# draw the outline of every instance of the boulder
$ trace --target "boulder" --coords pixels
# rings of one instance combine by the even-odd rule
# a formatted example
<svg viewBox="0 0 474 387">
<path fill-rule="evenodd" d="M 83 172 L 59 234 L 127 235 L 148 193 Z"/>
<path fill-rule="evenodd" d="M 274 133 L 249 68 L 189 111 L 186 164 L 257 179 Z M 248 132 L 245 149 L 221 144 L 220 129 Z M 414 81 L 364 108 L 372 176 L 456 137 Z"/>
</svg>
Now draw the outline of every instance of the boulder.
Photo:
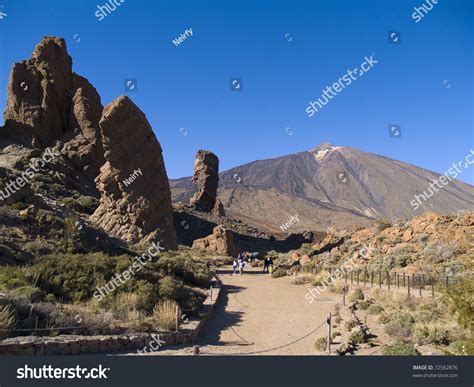
<svg viewBox="0 0 474 387">
<path fill-rule="evenodd" d="M 218 172 L 219 166 L 219 159 L 214 153 L 204 150 L 199 150 L 196 155 L 194 166 L 194 173 L 191 181 L 197 186 L 198 190 L 190 199 L 190 204 L 195 206 L 199 209 L 206 212 L 211 212 L 214 208 L 216 204 L 217 193 L 219 178 Z"/>
<path fill-rule="evenodd" d="M 209 251 L 210 252 L 229 256 L 236 257 L 239 252 L 238 247 L 236 246 L 232 232 L 220 224 L 213 229 L 213 233 L 205 238 L 197 239 L 193 242 L 192 248 Z"/>
<path fill-rule="evenodd" d="M 127 242 L 133 243 L 158 241 L 162 242 L 161 246 L 167 249 L 177 249 L 176 234 L 173 224 L 173 213 L 169 183 L 162 155 L 162 149 L 152 129 L 145 116 L 135 104 L 127 97 L 121 96 L 105 107 L 103 115 L 100 121 L 106 163 L 101 167 L 99 175 L 96 179 L 97 188 L 101 194 L 100 204 L 91 217 L 92 221 L 113 235 Z"/>
</svg>

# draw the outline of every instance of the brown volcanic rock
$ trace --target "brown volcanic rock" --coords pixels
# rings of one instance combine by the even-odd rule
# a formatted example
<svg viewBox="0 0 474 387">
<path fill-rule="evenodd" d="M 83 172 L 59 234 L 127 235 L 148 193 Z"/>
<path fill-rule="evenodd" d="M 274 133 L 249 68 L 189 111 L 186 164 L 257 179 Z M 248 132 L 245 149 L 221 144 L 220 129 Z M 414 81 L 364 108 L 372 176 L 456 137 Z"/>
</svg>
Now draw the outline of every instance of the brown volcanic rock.
<svg viewBox="0 0 474 387">
<path fill-rule="evenodd" d="M 36 147 L 44 147 L 50 145 L 52 141 L 58 138 L 67 130 L 69 113 L 73 89 L 72 60 L 68 54 L 64 39 L 53 37 L 44 37 L 36 47 L 30 59 L 13 65 L 8 84 L 8 90 L 7 107 L 4 114 L 5 130 L 7 135 L 21 140 Z"/>
<path fill-rule="evenodd" d="M 73 138 L 65 142 L 61 150 L 76 166 L 91 178 L 95 178 L 98 174 L 99 169 L 105 162 L 104 158 L 101 134 L 99 122 L 101 118 L 103 109 L 100 97 L 95 88 L 83 77 L 73 74 L 75 93 L 72 99 L 72 104 L 69 119 L 69 126 L 74 129 Z"/>
<path fill-rule="evenodd" d="M 91 217 L 91 220 L 115 236 L 132 243 L 158 241 L 162 240 L 162 246 L 168 249 L 173 249 L 177 247 L 175 230 L 173 224 L 173 213 L 168 179 L 163 160 L 161 147 L 154 134 L 145 116 L 135 104 L 127 97 L 121 96 L 106 106 L 100 124 L 102 131 L 106 163 L 102 167 L 99 175 L 96 179 L 97 187 L 101 193 L 100 205 Z"/>
<path fill-rule="evenodd" d="M 232 232 L 221 225 L 217 225 L 213 230 L 212 234 L 204 238 L 195 240 L 192 245 L 192 248 L 203 250 L 219 254 L 223 254 L 229 256 L 236 257 L 239 252 L 238 247 L 236 246 Z"/>
<path fill-rule="evenodd" d="M 72 72 L 72 59 L 68 54 L 65 39 L 54 37 L 44 37 L 36 47 L 30 59 L 13 65 L 8 84 L 7 106 L 4 115 L 5 126 L 0 132 L 0 136 L 11 142 L 15 142 L 42 149 L 52 145 L 57 141 L 57 149 L 80 171 L 91 179 L 98 175 L 100 166 L 104 163 L 99 123 L 103 108 L 99 95 L 92 85 L 84 78 Z"/>
<path fill-rule="evenodd" d="M 215 206 L 216 202 L 219 177 L 218 173 L 219 163 L 218 157 L 212 152 L 204 150 L 199 150 L 196 155 L 194 166 L 194 174 L 191 181 L 198 187 L 198 192 L 194 194 L 190 200 L 190 204 L 195 206 L 200 209 L 207 212 L 211 212 Z"/>
</svg>

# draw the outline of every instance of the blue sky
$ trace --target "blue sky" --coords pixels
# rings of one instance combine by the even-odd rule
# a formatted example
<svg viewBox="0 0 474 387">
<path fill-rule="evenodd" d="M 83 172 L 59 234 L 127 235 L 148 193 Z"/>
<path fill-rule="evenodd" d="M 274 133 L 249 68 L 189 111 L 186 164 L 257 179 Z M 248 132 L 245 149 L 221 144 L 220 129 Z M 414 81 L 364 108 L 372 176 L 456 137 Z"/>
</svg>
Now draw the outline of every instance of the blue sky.
<svg viewBox="0 0 474 387">
<path fill-rule="evenodd" d="M 105 105 L 122 94 L 128 94 L 147 116 L 163 148 L 168 176 L 175 178 L 192 174 L 194 154 L 200 148 L 211 150 L 219 156 L 222 170 L 258 159 L 264 159 L 311 149 L 323 142 L 353 147 L 407 162 L 442 173 L 467 155 L 473 145 L 473 59 L 474 1 L 441 0 L 418 24 L 412 18 L 413 8 L 422 5 L 422 1 L 387 0 L 373 1 L 153 1 L 127 0 L 101 22 L 93 13 L 107 0 L 49 0 L 0 0 L 0 10 L 8 15 L 0 22 L 0 106 L 5 107 L 8 74 L 13 63 L 28 58 L 37 42 L 45 35 L 56 35 L 66 38 L 75 71 L 89 79 L 98 90 Z M 369 72 L 346 88 L 310 119 L 305 111 L 309 102 L 321 96 L 322 91 L 373 53 L 378 62 Z M 388 124 L 401 124 L 402 138 L 391 138 L 388 133 Z M 137 79 L 137 90 L 129 93 L 124 90 L 124 79 Z M 194 33 L 177 47 L 171 42 L 190 28 Z M 388 31 L 401 32 L 401 44 L 388 43 Z M 231 91 L 230 78 L 243 79 L 243 91 Z M 460 175 L 461 180 L 474 184 L 474 167 Z"/>
</svg>

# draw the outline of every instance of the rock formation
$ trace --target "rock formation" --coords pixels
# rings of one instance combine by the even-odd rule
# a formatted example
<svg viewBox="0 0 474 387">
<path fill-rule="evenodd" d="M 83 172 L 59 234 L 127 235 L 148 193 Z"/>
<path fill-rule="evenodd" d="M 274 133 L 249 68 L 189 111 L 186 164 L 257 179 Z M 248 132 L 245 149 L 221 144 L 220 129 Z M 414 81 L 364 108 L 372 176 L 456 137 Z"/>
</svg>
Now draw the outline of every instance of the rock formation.
<svg viewBox="0 0 474 387">
<path fill-rule="evenodd" d="M 219 178 L 218 172 L 219 166 L 219 161 L 217 156 L 212 152 L 204 150 L 199 150 L 196 155 L 194 166 L 194 174 L 192 178 L 192 182 L 197 185 L 198 191 L 194 194 L 190 200 L 190 204 L 195 206 L 199 209 L 206 212 L 211 212 L 214 208 L 216 204 L 217 193 Z"/>
<path fill-rule="evenodd" d="M 31 147 L 42 149 L 52 145 L 59 140 L 58 147 L 65 156 L 70 159 L 77 169 L 93 179 L 97 176 L 103 161 L 99 122 L 103 108 L 98 94 L 94 88 L 86 79 L 72 72 L 72 59 L 68 54 L 65 39 L 54 37 L 44 37 L 34 50 L 30 59 L 13 65 L 8 84 L 7 106 L 4 115 L 5 127 L 0 129 L 0 137 Z"/>
<path fill-rule="evenodd" d="M 212 234 L 204 238 L 200 239 L 196 239 L 193 243 L 192 248 L 204 250 L 214 253 L 221 254 L 229 256 L 236 257 L 239 251 L 235 243 L 232 232 L 221 225 L 217 225 L 213 230 Z"/>
<path fill-rule="evenodd" d="M 91 220 L 113 235 L 131 243 L 162 241 L 162 246 L 168 249 L 173 249 L 177 247 L 175 230 L 173 224 L 173 213 L 169 183 L 163 160 L 161 147 L 154 134 L 145 116 L 135 104 L 127 97 L 121 96 L 105 107 L 100 123 L 102 134 L 106 163 L 101 167 L 99 176 L 95 179 L 101 195 L 100 205 L 91 217 Z"/>
</svg>

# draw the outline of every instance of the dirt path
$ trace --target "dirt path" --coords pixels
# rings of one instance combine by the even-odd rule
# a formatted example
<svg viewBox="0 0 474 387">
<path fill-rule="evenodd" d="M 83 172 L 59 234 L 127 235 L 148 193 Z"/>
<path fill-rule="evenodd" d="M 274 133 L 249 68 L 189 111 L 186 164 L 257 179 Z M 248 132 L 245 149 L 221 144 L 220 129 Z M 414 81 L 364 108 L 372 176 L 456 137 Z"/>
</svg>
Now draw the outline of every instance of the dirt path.
<svg viewBox="0 0 474 387">
<path fill-rule="evenodd" d="M 254 354 L 254 352 L 267 351 L 258 353 L 264 355 L 306 355 L 317 354 L 314 344 L 317 338 L 325 335 L 327 331 L 326 317 L 329 312 L 334 310 L 334 305 L 341 301 L 340 296 L 329 292 L 322 294 L 319 300 L 310 304 L 304 297 L 309 285 L 291 285 L 291 276 L 275 279 L 255 268 L 251 268 L 242 275 L 233 276 L 228 268 L 219 272 L 224 288 L 217 306 L 195 344 L 200 346 L 201 353 L 211 355 Z M 174 346 L 161 349 L 150 355 L 190 355 L 192 351 L 191 346 Z M 318 326 L 322 326 L 312 333 Z"/>
</svg>

